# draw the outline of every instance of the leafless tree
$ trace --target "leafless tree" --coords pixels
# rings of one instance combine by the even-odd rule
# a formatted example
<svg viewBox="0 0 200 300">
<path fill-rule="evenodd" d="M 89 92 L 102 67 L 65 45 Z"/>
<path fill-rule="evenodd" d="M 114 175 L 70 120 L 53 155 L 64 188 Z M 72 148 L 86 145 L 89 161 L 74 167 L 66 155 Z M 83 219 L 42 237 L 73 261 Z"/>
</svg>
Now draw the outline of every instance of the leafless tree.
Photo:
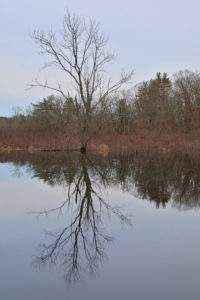
<svg viewBox="0 0 200 300">
<path fill-rule="evenodd" d="M 87 144 L 92 135 L 97 131 L 100 124 L 96 126 L 95 130 L 90 128 L 92 117 L 96 110 L 107 101 L 109 95 L 119 90 L 121 86 L 130 81 L 134 71 L 126 72 L 122 72 L 119 81 L 113 83 L 110 76 L 108 78 L 105 68 L 114 59 L 114 55 L 106 51 L 107 40 L 104 35 L 100 30 L 99 26 L 94 20 L 87 23 L 83 18 L 72 13 L 67 10 L 64 16 L 60 34 L 56 34 L 51 28 L 47 34 L 40 30 L 35 30 L 32 36 L 33 40 L 40 49 L 41 54 L 50 56 L 50 61 L 43 67 L 55 67 L 63 72 L 66 76 L 66 80 L 71 80 L 75 92 L 74 101 L 76 109 L 76 117 L 79 124 L 79 131 L 78 133 L 81 138 L 81 145 L 82 149 L 86 149 Z M 56 86 L 49 85 L 48 82 L 42 83 L 35 79 L 30 86 L 47 88 L 59 93 L 66 99 L 68 98 L 68 93 L 64 91 L 62 85 L 58 82 Z"/>
</svg>

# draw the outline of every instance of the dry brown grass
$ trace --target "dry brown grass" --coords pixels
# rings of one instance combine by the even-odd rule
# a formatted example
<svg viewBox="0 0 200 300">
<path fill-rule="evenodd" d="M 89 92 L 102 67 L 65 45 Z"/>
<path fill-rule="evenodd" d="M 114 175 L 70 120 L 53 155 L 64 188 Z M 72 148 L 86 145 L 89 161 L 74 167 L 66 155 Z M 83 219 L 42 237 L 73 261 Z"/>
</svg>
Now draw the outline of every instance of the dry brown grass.
<svg viewBox="0 0 200 300">
<path fill-rule="evenodd" d="M 88 150 L 95 154 L 99 154 L 106 157 L 110 152 L 115 153 L 128 153 L 151 152 L 155 152 L 157 151 L 163 155 L 174 152 L 180 153 L 195 153 L 197 156 L 200 152 L 200 138 L 196 132 L 195 138 L 191 138 L 192 134 L 155 134 L 151 133 L 147 134 L 134 134 L 125 135 L 113 134 L 95 136 L 88 145 Z M 58 132 L 52 132 L 46 131 L 44 132 L 31 133 L 27 135 L 23 135 L 22 133 L 4 136 L 0 136 L 0 153 L 9 152 L 13 150 L 25 150 L 32 153 L 38 150 L 47 149 L 56 149 L 65 150 L 80 149 L 80 142 L 78 137 L 66 136 L 68 135 Z"/>
</svg>

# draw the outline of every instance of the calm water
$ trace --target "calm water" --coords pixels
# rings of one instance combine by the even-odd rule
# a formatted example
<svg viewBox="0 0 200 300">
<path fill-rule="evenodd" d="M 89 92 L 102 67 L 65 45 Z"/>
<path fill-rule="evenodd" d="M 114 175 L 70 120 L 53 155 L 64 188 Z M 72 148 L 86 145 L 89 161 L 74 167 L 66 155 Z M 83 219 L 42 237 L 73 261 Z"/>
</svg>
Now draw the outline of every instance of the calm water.
<svg viewBox="0 0 200 300">
<path fill-rule="evenodd" d="M 5 300 L 72 300 L 100 299 L 151 300 L 200 300 L 200 160 L 187 157 L 132 156 L 114 157 L 87 157 L 83 155 L 42 155 L 20 154 L 1 155 L 0 172 L 0 187 L 1 191 L 0 204 L 0 266 L 1 270 L 0 291 L 0 299 Z"/>
</svg>

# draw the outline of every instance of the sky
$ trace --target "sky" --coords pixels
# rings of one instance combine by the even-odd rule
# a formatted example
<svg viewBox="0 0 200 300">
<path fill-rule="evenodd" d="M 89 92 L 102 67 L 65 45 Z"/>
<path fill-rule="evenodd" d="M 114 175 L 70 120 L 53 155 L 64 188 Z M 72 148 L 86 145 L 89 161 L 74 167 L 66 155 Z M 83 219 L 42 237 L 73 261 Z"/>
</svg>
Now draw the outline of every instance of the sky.
<svg viewBox="0 0 200 300">
<path fill-rule="evenodd" d="M 102 30 L 108 38 L 108 49 L 116 54 L 116 59 L 109 69 L 115 79 L 119 77 L 122 69 L 134 69 L 133 85 L 142 81 L 147 80 L 155 76 L 156 72 L 167 72 L 169 76 L 180 70 L 189 69 L 195 71 L 200 70 L 200 20 L 199 16 L 200 6 L 200 0 L 185 1 L 181 0 L 170 0 L 166 1 L 154 0 L 125 0 L 121 1 L 111 0 L 96 1 L 92 0 L 58 0 L 54 1 L 44 0 L 0 0 L 0 116 L 9 116 L 20 107 L 24 108 L 50 94 L 50 91 L 36 88 L 28 90 L 28 85 L 34 79 L 55 81 L 62 76 L 51 69 L 42 73 L 41 69 L 46 59 L 40 55 L 31 38 L 32 31 L 37 28 L 47 31 L 52 26 L 55 30 L 59 31 L 66 8 L 78 15 L 82 16 L 87 20 L 92 19 L 99 23 Z"/>
</svg>

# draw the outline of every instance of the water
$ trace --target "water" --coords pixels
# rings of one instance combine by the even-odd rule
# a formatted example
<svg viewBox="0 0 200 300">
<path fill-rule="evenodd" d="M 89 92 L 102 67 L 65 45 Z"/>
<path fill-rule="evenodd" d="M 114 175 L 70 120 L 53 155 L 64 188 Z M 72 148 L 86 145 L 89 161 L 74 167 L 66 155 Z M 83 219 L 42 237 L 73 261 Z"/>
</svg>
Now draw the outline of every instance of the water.
<svg viewBox="0 0 200 300">
<path fill-rule="evenodd" d="M 194 300 L 199 299 L 200 285 L 200 240 L 199 236 L 200 226 L 200 159 L 187 157 L 167 157 L 155 155 L 147 156 L 110 156 L 106 158 L 81 155 L 36 154 L 13 153 L 9 154 L 1 154 L 0 175 L 1 196 L 0 201 L 0 265 L 1 269 L 0 292 L 0 300 L 33 300 L 94 299 L 157 300 L 186 299 Z"/>
</svg>

